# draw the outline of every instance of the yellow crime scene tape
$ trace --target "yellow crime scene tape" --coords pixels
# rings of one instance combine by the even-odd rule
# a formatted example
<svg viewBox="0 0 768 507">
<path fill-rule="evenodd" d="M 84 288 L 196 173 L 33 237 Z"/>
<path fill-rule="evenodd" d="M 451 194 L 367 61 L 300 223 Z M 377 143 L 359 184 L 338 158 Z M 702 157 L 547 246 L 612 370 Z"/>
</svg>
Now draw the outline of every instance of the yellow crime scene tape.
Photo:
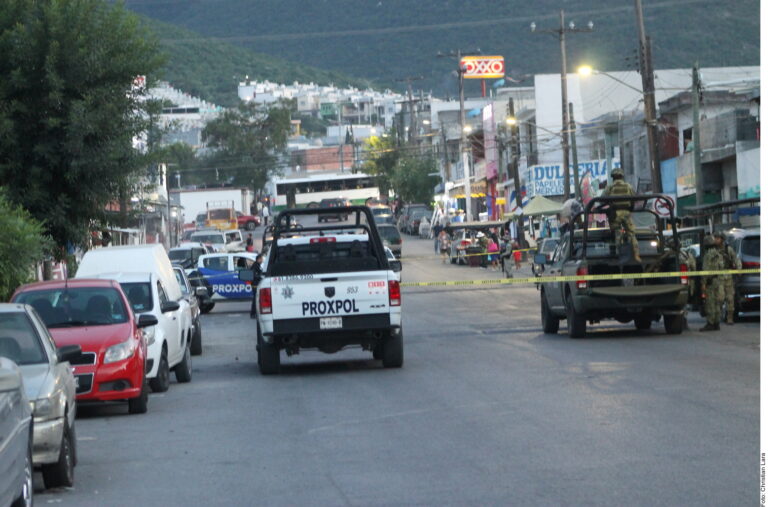
<svg viewBox="0 0 768 507">
<path fill-rule="evenodd" d="M 556 276 L 549 276 L 518 278 L 489 279 L 485 280 L 467 280 L 424 282 L 401 282 L 400 287 L 424 287 L 447 286 L 492 285 L 529 284 L 560 282 L 620 280 L 677 277 L 698 277 L 749 274 L 759 274 L 761 269 L 743 269 L 738 270 L 701 271 L 691 272 L 666 272 L 584 275 Z"/>
</svg>

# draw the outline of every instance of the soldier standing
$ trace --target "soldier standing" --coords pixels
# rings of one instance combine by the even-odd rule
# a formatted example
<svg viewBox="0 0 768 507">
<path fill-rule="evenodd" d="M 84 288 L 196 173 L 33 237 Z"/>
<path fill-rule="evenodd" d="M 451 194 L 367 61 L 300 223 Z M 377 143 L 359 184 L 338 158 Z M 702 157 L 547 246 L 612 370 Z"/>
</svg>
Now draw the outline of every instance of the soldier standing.
<svg viewBox="0 0 768 507">
<path fill-rule="evenodd" d="M 719 324 L 721 317 L 724 296 L 723 291 L 723 275 L 710 275 L 701 277 L 702 294 L 705 298 L 705 311 L 707 323 L 700 331 L 711 331 L 720 329 Z M 703 271 L 720 271 L 724 269 L 725 263 L 722 252 L 717 248 L 715 239 L 708 234 L 704 239 L 704 245 L 706 249 L 703 259 Z"/>
<path fill-rule="evenodd" d="M 715 239 L 717 247 L 721 252 L 724 259 L 725 270 L 736 270 L 742 268 L 741 260 L 733 248 L 725 242 L 725 234 L 721 232 L 715 233 Z M 735 300 L 734 279 L 734 275 L 725 275 L 723 278 L 723 287 L 726 312 L 726 318 L 725 323 L 729 325 L 734 325 Z"/>
<path fill-rule="evenodd" d="M 621 240 L 621 230 L 623 229 L 632 248 L 633 257 L 636 262 L 640 263 L 639 248 L 636 238 L 635 232 L 635 228 L 630 215 L 631 207 L 631 201 L 618 201 L 611 204 L 611 209 L 609 213 L 609 226 L 615 237 L 617 255 L 619 251 Z M 604 191 L 602 196 L 635 196 L 633 188 L 624 179 L 623 170 L 616 168 L 611 171 L 611 176 L 613 181 Z"/>
</svg>

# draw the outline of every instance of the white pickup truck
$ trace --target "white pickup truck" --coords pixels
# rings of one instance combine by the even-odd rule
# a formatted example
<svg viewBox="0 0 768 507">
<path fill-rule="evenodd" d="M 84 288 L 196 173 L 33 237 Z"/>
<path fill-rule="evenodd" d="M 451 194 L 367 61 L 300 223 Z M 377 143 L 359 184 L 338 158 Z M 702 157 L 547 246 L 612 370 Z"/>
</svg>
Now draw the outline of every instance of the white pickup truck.
<svg viewBox="0 0 768 507">
<path fill-rule="evenodd" d="M 301 349 L 316 349 L 331 354 L 350 346 L 358 346 L 373 353 L 374 358 L 382 360 L 384 367 L 401 367 L 403 363 L 403 336 L 401 324 L 401 302 L 399 276 L 391 269 L 370 210 L 362 205 L 330 209 L 334 215 L 342 212 L 351 218 L 345 223 L 329 226 L 317 225 L 325 220 L 323 209 L 284 211 L 278 216 L 267 263 L 267 268 L 257 288 L 258 317 L 257 332 L 258 363 L 262 374 L 278 373 L 280 369 L 280 351 L 285 350 L 288 355 L 298 354 Z M 303 230 L 290 229 L 291 216 L 302 218 Z M 241 280 L 252 280 L 254 273 L 248 269 L 238 272 Z"/>
</svg>

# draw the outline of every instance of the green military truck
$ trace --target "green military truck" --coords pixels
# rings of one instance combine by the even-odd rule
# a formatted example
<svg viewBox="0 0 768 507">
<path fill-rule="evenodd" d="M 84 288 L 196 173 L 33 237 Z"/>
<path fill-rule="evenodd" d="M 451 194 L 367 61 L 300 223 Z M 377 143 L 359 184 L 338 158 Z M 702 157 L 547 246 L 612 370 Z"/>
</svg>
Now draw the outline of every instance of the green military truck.
<svg viewBox="0 0 768 507">
<path fill-rule="evenodd" d="M 603 197 L 591 199 L 582 214 L 571 219 L 551 259 L 538 254 L 534 262 L 541 265 L 542 276 L 618 275 L 655 272 L 677 272 L 686 270 L 679 256 L 679 240 L 675 226 L 673 203 L 667 196 L 657 194 L 629 197 Z M 562 319 L 567 321 L 568 334 L 574 339 L 586 336 L 588 323 L 593 324 L 609 319 L 614 319 L 622 323 L 634 322 L 637 329 L 649 329 L 654 322 L 663 318 L 665 330 L 670 334 L 680 334 L 684 326 L 684 312 L 688 299 L 688 277 L 638 278 L 619 278 L 607 280 L 544 281 L 540 285 L 542 327 L 545 333 L 557 333 Z M 637 263 L 632 257 L 628 239 L 618 249 L 610 228 L 588 225 L 607 225 L 612 203 L 631 200 L 632 206 L 631 216 L 635 225 L 641 263 Z M 664 230 L 668 223 L 672 236 L 665 239 Z"/>
</svg>

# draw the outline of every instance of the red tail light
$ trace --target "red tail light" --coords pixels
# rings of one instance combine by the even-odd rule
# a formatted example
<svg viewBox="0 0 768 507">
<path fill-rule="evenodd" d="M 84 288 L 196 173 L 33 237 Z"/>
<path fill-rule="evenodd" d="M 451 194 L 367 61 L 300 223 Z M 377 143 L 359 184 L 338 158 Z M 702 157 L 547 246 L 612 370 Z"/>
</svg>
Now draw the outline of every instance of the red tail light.
<svg viewBox="0 0 768 507">
<path fill-rule="evenodd" d="M 681 264 L 679 268 L 679 272 L 687 273 L 688 269 L 687 265 L 683 264 Z M 688 280 L 688 276 L 681 276 L 681 284 L 686 285 L 688 285 L 689 281 Z"/>
<path fill-rule="evenodd" d="M 745 269 L 759 269 L 760 267 L 760 262 L 743 262 L 742 264 L 742 268 Z"/>
<path fill-rule="evenodd" d="M 577 269 L 577 276 L 584 276 L 588 275 L 588 267 L 586 266 L 582 266 Z M 586 289 L 588 286 L 588 282 L 585 280 L 577 280 L 576 285 L 577 289 Z"/>
<path fill-rule="evenodd" d="M 400 285 L 397 280 L 389 280 L 389 300 L 390 306 L 400 306 L 401 302 Z"/>
<path fill-rule="evenodd" d="M 262 314 L 272 314 L 271 288 L 262 288 L 259 292 L 259 312 Z"/>
<path fill-rule="evenodd" d="M 311 238 L 310 241 L 311 244 L 318 243 L 335 243 L 336 239 L 335 237 L 319 237 L 315 238 Z"/>
</svg>

